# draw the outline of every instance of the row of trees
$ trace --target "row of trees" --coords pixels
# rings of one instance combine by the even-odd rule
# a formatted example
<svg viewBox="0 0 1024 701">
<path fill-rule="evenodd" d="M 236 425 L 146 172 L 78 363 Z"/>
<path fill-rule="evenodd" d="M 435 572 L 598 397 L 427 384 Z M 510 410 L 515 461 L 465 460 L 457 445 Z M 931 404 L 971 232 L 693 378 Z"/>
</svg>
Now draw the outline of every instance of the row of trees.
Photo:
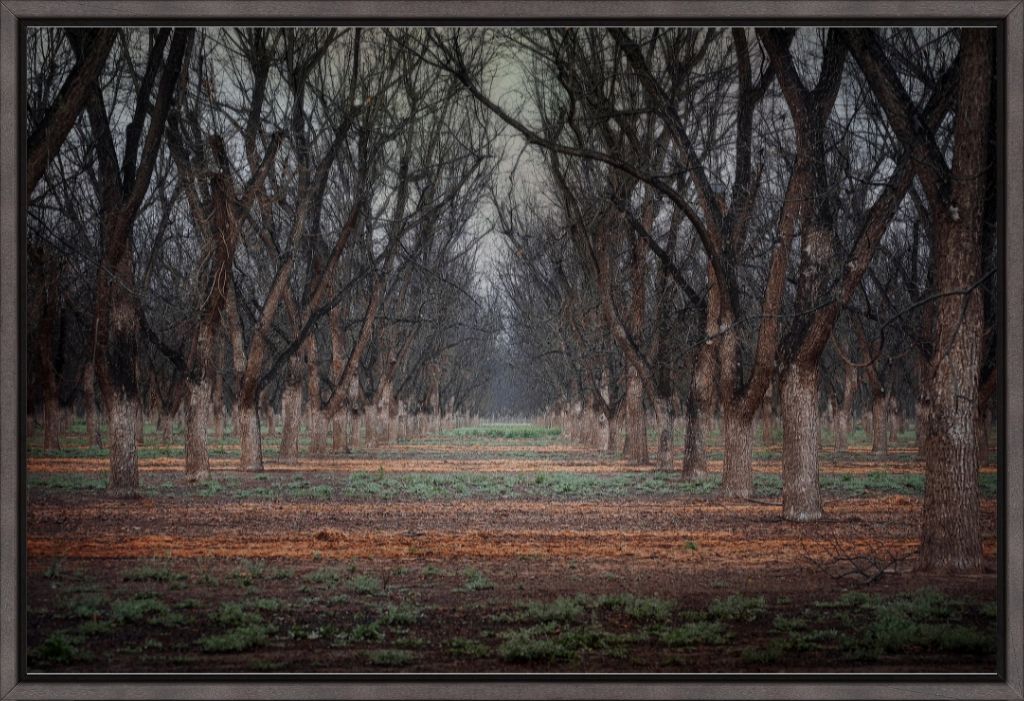
<svg viewBox="0 0 1024 701">
<path fill-rule="evenodd" d="M 29 36 L 29 227 L 36 385 L 49 443 L 48 417 L 79 393 L 90 415 L 94 376 L 110 429 L 111 487 L 127 495 L 137 487 L 136 435 L 146 403 L 166 417 L 184 407 L 187 473 L 196 480 L 208 474 L 207 421 L 231 405 L 240 440 L 242 469 L 262 469 L 259 415 L 279 401 L 283 415 L 282 456 L 295 456 L 300 417 L 305 414 L 314 456 L 343 444 L 354 414 L 383 416 L 385 438 L 402 402 L 413 411 L 508 408 L 535 413 L 558 404 L 592 417 L 590 441 L 614 449 L 620 425 L 626 454 L 634 463 L 648 462 L 647 423 L 657 427 L 657 466 L 671 470 L 676 417 L 687 417 L 682 472 L 695 479 L 707 471 L 705 439 L 711 417 L 720 415 L 724 447 L 723 496 L 751 495 L 754 424 L 758 416 L 779 414 L 783 433 L 783 516 L 798 522 L 822 518 L 818 471 L 821 407 L 831 405 L 837 435 L 844 437 L 861 383 L 868 385 L 876 440 L 886 435 L 885 416 L 913 414 L 927 469 L 922 561 L 927 568 L 972 569 L 981 562 L 977 476 L 979 445 L 996 380 L 995 48 L 992 31 L 981 29 L 820 30 L 679 28 L 319 30 L 184 29 L 32 31 Z M 485 212 L 504 243 L 485 284 L 481 277 Z M 523 144 L 508 174 L 501 130 Z"/>
<path fill-rule="evenodd" d="M 658 467 L 673 468 L 672 435 L 677 414 L 688 417 L 682 471 L 695 478 L 706 472 L 705 436 L 709 419 L 720 412 L 725 454 L 722 491 L 727 497 L 751 496 L 754 421 L 776 402 L 782 423 L 783 517 L 810 522 L 823 516 L 818 474 L 821 409 L 831 402 L 839 439 L 844 441 L 859 383 L 868 385 L 876 443 L 887 437 L 886 420 L 899 399 L 901 414 L 914 413 L 927 473 L 922 556 L 924 567 L 959 570 L 977 567 L 981 560 L 977 474 L 996 377 L 995 51 L 993 33 L 986 30 L 601 29 L 498 31 L 483 40 L 464 31 L 433 32 L 417 49 L 424 60 L 449 71 L 535 149 L 541 186 L 514 190 L 497 206 L 508 249 L 499 277 L 506 301 L 513 358 L 534 377 L 544 401 L 591 412 L 598 442 L 611 448 L 617 422 L 625 430 L 624 451 L 635 463 L 647 462 L 646 421 L 656 424 Z M 525 108 L 515 109 L 483 89 L 490 65 L 515 59 L 524 77 Z"/>
<path fill-rule="evenodd" d="M 280 460 L 296 459 L 300 421 L 307 422 L 312 457 L 339 450 L 350 446 L 355 418 L 363 414 L 370 438 L 393 439 L 403 413 L 448 414 L 478 409 L 500 321 L 496 300 L 481 287 L 477 260 L 485 230 L 477 215 L 494 167 L 495 126 L 489 114 L 447 73 L 423 64 L 379 30 L 183 29 L 142 30 L 32 30 L 29 37 L 29 164 L 29 215 L 31 339 L 37 382 L 29 398 L 42 406 L 45 448 L 57 447 L 60 406 L 82 405 L 90 441 L 98 440 L 95 385 L 109 429 L 110 487 L 116 494 L 133 495 L 138 487 L 137 445 L 144 413 L 158 418 L 167 433 L 180 409 L 185 431 L 185 473 L 195 481 L 209 476 L 208 428 L 232 413 L 243 470 L 264 469 L 259 414 L 273 423 L 275 403 L 282 415 Z"/>
</svg>

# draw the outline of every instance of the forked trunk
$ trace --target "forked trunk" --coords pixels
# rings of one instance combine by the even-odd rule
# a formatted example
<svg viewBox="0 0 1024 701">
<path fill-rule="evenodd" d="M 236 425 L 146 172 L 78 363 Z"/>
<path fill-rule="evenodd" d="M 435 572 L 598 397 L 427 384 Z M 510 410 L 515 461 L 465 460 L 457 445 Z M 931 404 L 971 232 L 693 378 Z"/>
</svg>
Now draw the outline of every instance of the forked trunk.
<svg viewBox="0 0 1024 701">
<path fill-rule="evenodd" d="M 819 372 L 818 364 L 800 365 L 794 364 L 787 368 L 781 379 L 781 388 L 783 435 L 782 469 L 783 473 L 783 517 L 788 520 L 801 522 L 819 520 L 822 516 L 818 466 L 819 432 L 818 398 Z"/>
</svg>

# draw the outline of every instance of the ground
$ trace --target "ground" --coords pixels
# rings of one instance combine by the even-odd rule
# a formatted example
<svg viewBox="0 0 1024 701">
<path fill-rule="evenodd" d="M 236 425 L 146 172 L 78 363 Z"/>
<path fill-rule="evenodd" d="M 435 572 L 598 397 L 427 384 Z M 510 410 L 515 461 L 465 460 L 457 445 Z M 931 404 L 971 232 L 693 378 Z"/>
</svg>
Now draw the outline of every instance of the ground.
<svg viewBox="0 0 1024 701">
<path fill-rule="evenodd" d="M 815 524 L 783 522 L 778 441 L 755 450 L 756 492 L 752 501 L 720 501 L 715 494 L 722 458 L 712 434 L 712 475 L 700 483 L 684 482 L 676 473 L 633 467 L 614 457 L 568 446 L 553 428 L 499 425 L 455 429 L 383 449 L 285 465 L 275 464 L 277 442 L 264 439 L 268 470 L 260 474 L 236 472 L 237 444 L 230 436 L 212 445 L 213 480 L 197 486 L 184 482 L 181 440 L 163 446 L 151 426 L 140 449 L 143 497 L 132 502 L 107 497 L 105 452 L 84 447 L 83 427 L 74 425 L 62 451 L 41 451 L 38 436 L 30 440 L 28 467 L 28 633 L 29 671 L 176 672 L 256 671 L 321 672 L 479 672 L 994 671 L 996 647 L 996 510 L 994 465 L 981 471 L 985 569 L 969 576 L 928 575 L 914 571 L 924 476 L 908 432 L 886 458 L 873 458 L 861 433 L 843 455 L 822 450 L 826 517 Z"/>
</svg>

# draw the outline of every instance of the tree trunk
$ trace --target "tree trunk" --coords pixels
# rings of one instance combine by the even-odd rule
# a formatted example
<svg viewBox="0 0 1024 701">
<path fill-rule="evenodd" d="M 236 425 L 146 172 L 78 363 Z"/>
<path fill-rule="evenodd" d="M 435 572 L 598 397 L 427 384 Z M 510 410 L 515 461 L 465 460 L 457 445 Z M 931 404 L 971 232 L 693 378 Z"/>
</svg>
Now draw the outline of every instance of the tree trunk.
<svg viewBox="0 0 1024 701">
<path fill-rule="evenodd" d="M 686 439 L 684 451 L 683 470 L 684 478 L 694 480 L 704 479 L 707 475 L 707 460 L 705 450 L 705 426 L 706 422 L 700 414 L 697 398 L 695 392 L 692 388 L 686 403 Z"/>
<path fill-rule="evenodd" d="M 94 366 L 92 362 L 88 362 L 83 373 L 83 397 L 85 413 L 86 431 L 86 445 L 92 447 L 102 447 L 102 443 L 97 418 L 97 412 L 95 390 L 95 379 Z"/>
<path fill-rule="evenodd" d="M 873 397 L 872 406 L 872 419 L 871 423 L 872 443 L 872 453 L 877 456 L 884 456 L 888 454 L 888 421 L 887 400 L 884 394 L 877 394 Z"/>
<path fill-rule="evenodd" d="M 236 423 L 240 446 L 240 467 L 243 471 L 262 472 L 264 468 L 262 457 L 261 435 L 256 402 L 249 403 L 239 403 L 236 412 Z"/>
<path fill-rule="evenodd" d="M 657 464 L 658 470 L 673 470 L 673 447 L 675 415 L 670 398 L 660 397 L 655 400 L 656 406 L 656 413 L 659 429 Z"/>
<path fill-rule="evenodd" d="M 980 513 L 978 498 L 978 441 L 975 422 L 979 404 L 980 352 L 984 326 L 982 293 L 978 285 L 982 270 L 982 231 L 984 218 L 986 171 L 995 165 L 988 160 L 993 59 L 994 51 L 989 33 L 982 29 L 963 29 L 960 42 L 960 63 L 952 167 L 949 176 L 949 200 L 931 202 L 936 292 L 941 295 L 936 304 L 936 352 L 930 362 L 927 400 L 930 405 L 925 453 L 926 475 L 920 567 L 930 571 L 968 571 L 980 568 L 982 561 Z"/>
<path fill-rule="evenodd" d="M 626 414 L 625 418 L 626 440 L 624 447 L 624 456 L 632 465 L 643 465 L 649 462 L 646 431 L 646 420 L 643 403 L 643 389 L 641 379 L 638 372 L 631 366 L 627 370 L 626 393 Z"/>
<path fill-rule="evenodd" d="M 817 364 L 801 366 L 794 364 L 787 368 L 781 379 L 781 388 L 783 435 L 782 469 L 783 473 L 783 516 L 786 520 L 803 522 L 818 520 L 822 515 L 819 480 L 818 454 L 819 450 L 819 417 L 818 413 L 819 371 Z"/>
<path fill-rule="evenodd" d="M 748 498 L 752 495 L 753 485 L 752 453 L 753 447 L 753 417 L 741 415 L 734 407 L 726 405 L 723 412 L 723 438 L 725 453 L 725 460 L 723 470 L 722 495 L 728 498 Z"/>
<path fill-rule="evenodd" d="M 218 442 L 223 442 L 225 431 L 225 408 L 223 398 L 223 374 L 216 367 L 213 371 L 214 378 L 213 378 L 211 402 L 214 421 L 214 436 Z"/>
<path fill-rule="evenodd" d="M 161 415 L 161 430 L 162 432 L 161 439 L 164 446 L 170 445 L 173 441 L 174 416 L 171 414 L 165 413 Z"/>
<path fill-rule="evenodd" d="M 208 423 L 210 412 L 210 396 L 211 388 L 208 380 L 204 379 L 198 382 L 188 382 L 189 395 L 186 402 L 185 469 L 186 479 L 190 482 L 204 481 L 210 477 L 210 469 L 207 440 Z"/>
<path fill-rule="evenodd" d="M 857 368 L 845 363 L 843 394 L 841 400 L 837 405 L 834 435 L 836 452 L 845 452 L 848 448 L 848 443 L 851 417 L 857 385 Z"/>
<path fill-rule="evenodd" d="M 282 404 L 283 422 L 278 460 L 283 463 L 296 463 L 298 456 L 298 445 L 301 423 L 301 415 L 302 393 L 300 371 L 295 365 L 295 361 L 289 361 L 290 367 L 285 379 L 285 386 L 282 393 Z"/>
<path fill-rule="evenodd" d="M 923 451 L 926 444 L 927 436 L 927 417 L 928 413 L 927 402 L 924 401 L 923 396 L 919 396 L 915 408 L 914 426 L 916 446 L 919 454 L 923 455 Z"/>
<path fill-rule="evenodd" d="M 111 472 L 108 488 L 113 495 L 119 497 L 134 497 L 138 494 L 139 480 L 137 445 L 137 427 L 139 416 L 136 399 L 121 393 L 111 398 L 108 409 L 109 425 L 109 452 Z"/>
</svg>

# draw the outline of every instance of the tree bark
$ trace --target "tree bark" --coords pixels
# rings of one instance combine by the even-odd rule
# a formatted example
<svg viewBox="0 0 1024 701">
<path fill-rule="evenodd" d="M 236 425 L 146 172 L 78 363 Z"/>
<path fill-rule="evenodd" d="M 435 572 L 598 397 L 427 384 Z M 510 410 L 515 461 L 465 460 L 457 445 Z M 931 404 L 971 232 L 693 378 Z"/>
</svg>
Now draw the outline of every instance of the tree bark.
<svg viewBox="0 0 1024 701">
<path fill-rule="evenodd" d="M 644 465 L 649 463 L 646 429 L 646 420 L 643 403 L 643 386 L 637 370 L 631 366 L 627 370 L 626 389 L 626 412 L 625 421 L 626 439 L 624 447 L 624 456 L 632 465 Z"/>
<path fill-rule="evenodd" d="M 929 413 L 925 453 L 926 477 L 920 567 L 931 571 L 967 571 L 979 569 L 982 561 L 978 477 L 978 451 L 975 418 L 977 414 L 983 322 L 982 292 L 976 285 L 981 276 L 981 242 L 986 171 L 994 165 L 987 159 L 990 122 L 992 72 L 994 63 L 990 33 L 983 29 L 965 29 L 961 31 L 960 65 L 952 167 L 949 185 L 950 202 L 931 201 L 936 291 L 946 295 L 937 299 L 936 350 L 930 363 L 928 390 Z"/>
<path fill-rule="evenodd" d="M 186 432 L 185 439 L 185 469 L 186 479 L 190 482 L 204 481 L 210 477 L 210 469 L 207 439 L 211 389 L 209 381 L 205 378 L 197 382 L 189 382 L 185 413 Z"/>
<path fill-rule="evenodd" d="M 254 403 L 240 403 L 236 410 L 236 423 L 240 446 L 240 470 L 254 472 L 262 472 L 264 468 L 262 453 L 261 435 L 257 408 Z"/>
<path fill-rule="evenodd" d="M 787 520 L 804 522 L 818 520 L 822 515 L 820 489 L 818 476 L 819 430 L 818 400 L 819 386 L 819 369 L 817 364 L 803 365 L 792 364 L 788 367 L 781 377 L 782 414 L 784 427 L 782 464 L 783 472 L 783 517 Z"/>
<path fill-rule="evenodd" d="M 728 498 L 750 498 L 753 491 L 753 478 L 752 457 L 754 428 L 752 417 L 744 415 L 728 402 L 723 410 L 723 439 L 725 454 L 725 460 L 723 468 L 722 495 Z"/>
<path fill-rule="evenodd" d="M 686 405 L 686 438 L 683 463 L 683 477 L 687 479 L 696 480 L 704 479 L 707 475 L 707 461 L 705 451 L 705 428 L 707 423 L 701 415 L 695 391 L 692 387 Z"/>
<path fill-rule="evenodd" d="M 282 406 L 283 420 L 280 446 L 278 460 L 283 463 L 290 464 L 297 462 L 298 457 L 298 443 L 301 426 L 301 407 L 302 401 L 301 370 L 298 366 L 298 359 L 291 359 L 289 364 L 285 379 L 285 384 L 282 394 Z"/>
<path fill-rule="evenodd" d="M 886 456 L 888 453 L 888 420 L 887 399 L 884 394 L 874 394 L 872 402 L 871 422 L 872 444 L 872 453 L 877 456 Z"/>
</svg>

